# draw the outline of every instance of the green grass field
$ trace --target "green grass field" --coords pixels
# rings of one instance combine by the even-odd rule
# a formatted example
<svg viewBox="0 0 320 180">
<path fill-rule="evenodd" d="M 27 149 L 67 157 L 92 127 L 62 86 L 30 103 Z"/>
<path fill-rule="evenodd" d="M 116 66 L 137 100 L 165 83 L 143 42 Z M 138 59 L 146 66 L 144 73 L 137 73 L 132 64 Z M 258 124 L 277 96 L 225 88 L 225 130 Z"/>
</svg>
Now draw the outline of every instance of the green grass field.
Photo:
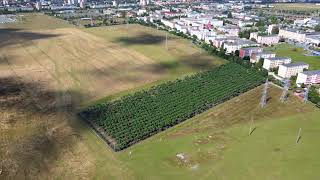
<svg viewBox="0 0 320 180">
<path fill-rule="evenodd" d="M 290 10 L 305 11 L 320 10 L 320 5 L 317 5 L 313 3 L 279 3 L 277 4 L 273 4 L 274 8 L 272 9 L 281 10 Z"/>
<path fill-rule="evenodd" d="M 128 165 L 138 179 L 255 179 L 259 176 L 259 179 L 316 179 L 320 174 L 316 171 L 320 166 L 316 149 L 320 148 L 317 138 L 320 134 L 319 121 L 320 111 L 314 108 L 309 104 L 303 104 L 293 96 L 286 105 L 279 102 L 280 90 L 272 86 L 270 94 L 271 98 L 266 109 L 261 110 L 258 105 L 261 88 L 255 89 L 196 117 L 140 143 L 118 154 L 119 158 Z M 256 130 L 248 137 L 251 118 L 253 119 Z M 302 128 L 302 137 L 299 143 L 295 143 L 296 138 L 299 128 Z M 184 153 L 186 158 L 185 162 L 175 157 L 180 153 Z"/>
<path fill-rule="evenodd" d="M 289 102 L 284 104 L 279 103 L 280 90 L 274 87 L 270 88 L 270 99 L 266 108 L 261 110 L 259 106 L 259 100 L 261 96 L 261 86 L 174 127 L 167 130 L 118 153 L 111 150 L 76 114 L 80 100 L 95 97 L 111 99 L 151 86 L 149 82 L 156 84 L 172 78 L 214 67 L 224 62 L 202 53 L 188 41 L 170 36 L 168 46 L 173 48 L 166 52 L 162 32 L 140 26 L 129 30 L 138 33 L 128 40 L 128 34 L 124 26 L 116 31 L 118 27 L 83 29 L 75 29 L 64 22 L 47 16 L 35 15 L 38 19 L 37 24 L 32 17 L 24 21 L 24 25 L 7 25 L 13 28 L 31 28 L 22 32 L 8 31 L 18 39 L 13 40 L 2 34 L 0 52 L 1 57 L 0 64 L 0 163 L 1 172 L 0 179 L 145 179 L 255 179 L 278 179 L 285 180 L 318 179 L 320 172 L 319 140 L 320 132 L 320 111 L 309 104 L 305 104 L 293 96 L 289 96 Z M 161 69 L 169 72 L 166 77 L 154 69 L 139 69 L 158 62 L 162 63 Z M 136 35 L 155 33 L 155 41 L 149 38 L 136 39 Z M 250 137 L 248 135 L 251 118 L 253 119 L 256 129 Z M 299 144 L 295 144 L 298 128 L 302 128 L 302 137 Z M 175 156 L 179 153 L 184 153 L 186 160 L 180 160 Z M 161 80 L 155 81 L 158 77 L 149 77 L 158 73 Z M 132 79 L 137 73 L 143 79 Z M 81 31 L 95 33 L 96 37 Z M 124 63 L 116 64 L 114 58 Z M 134 74 L 121 73 L 128 70 Z M 32 39 L 24 38 L 27 34 Z M 68 27 L 63 29 L 55 29 L 59 27 Z M 106 98 L 104 94 L 112 94 Z"/>
<path fill-rule="evenodd" d="M 289 44 L 283 43 L 284 44 L 280 44 L 273 47 L 265 48 L 268 50 L 275 52 L 277 56 L 283 56 L 292 58 L 292 61 L 295 62 L 304 62 L 309 64 L 310 65 L 310 69 L 313 70 L 320 69 L 320 56 L 309 56 L 303 55 L 308 52 L 306 52 L 301 48 Z"/>
</svg>

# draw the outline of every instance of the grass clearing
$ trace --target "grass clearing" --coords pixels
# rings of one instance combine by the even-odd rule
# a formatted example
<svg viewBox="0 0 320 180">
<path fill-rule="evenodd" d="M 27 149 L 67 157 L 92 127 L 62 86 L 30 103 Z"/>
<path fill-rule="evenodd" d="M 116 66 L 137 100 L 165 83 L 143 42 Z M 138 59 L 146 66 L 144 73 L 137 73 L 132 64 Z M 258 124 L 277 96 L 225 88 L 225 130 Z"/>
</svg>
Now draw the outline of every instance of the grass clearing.
<svg viewBox="0 0 320 180">
<path fill-rule="evenodd" d="M 288 10 L 305 11 L 316 10 L 320 10 L 320 5 L 318 5 L 314 3 L 281 3 L 277 4 L 273 4 L 274 8 L 272 9 L 281 10 Z"/>
<path fill-rule="evenodd" d="M 320 56 L 307 56 L 303 54 L 308 53 L 301 48 L 285 43 L 281 43 L 283 44 L 275 45 L 277 46 L 267 48 L 267 50 L 269 50 L 275 52 L 277 56 L 281 56 L 290 57 L 292 60 L 292 62 L 304 62 L 309 64 L 310 66 L 310 70 L 315 70 L 320 69 Z"/>
<path fill-rule="evenodd" d="M 309 104 L 305 105 L 292 96 L 287 104 L 280 104 L 279 99 L 281 93 L 280 89 L 272 86 L 269 92 L 271 98 L 266 108 L 261 110 L 259 103 L 262 87 L 257 88 L 216 107 L 185 122 L 173 128 L 152 137 L 118 154 L 122 160 L 128 163 L 129 167 L 133 169 L 139 180 L 147 177 L 151 179 L 255 179 L 257 178 L 264 179 L 299 179 L 303 178 L 314 179 L 320 175 L 316 171 L 320 166 L 316 151 L 319 147 L 316 138 L 319 134 L 319 120 L 320 112 Z M 294 144 L 300 126 L 303 130 L 302 138 L 299 144 Z M 248 136 L 251 118 L 253 118 L 256 128 L 252 135 Z M 185 153 L 186 161 L 181 161 L 175 156 L 180 153 Z"/>
</svg>

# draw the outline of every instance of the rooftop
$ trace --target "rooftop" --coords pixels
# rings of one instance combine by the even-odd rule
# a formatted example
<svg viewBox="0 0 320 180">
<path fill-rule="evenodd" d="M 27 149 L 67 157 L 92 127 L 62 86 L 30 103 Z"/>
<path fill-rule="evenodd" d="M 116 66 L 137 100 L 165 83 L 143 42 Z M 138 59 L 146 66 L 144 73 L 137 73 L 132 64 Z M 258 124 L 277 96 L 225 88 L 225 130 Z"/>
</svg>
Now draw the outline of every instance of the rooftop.
<svg viewBox="0 0 320 180">
<path fill-rule="evenodd" d="M 281 66 L 290 67 L 301 66 L 306 65 L 304 66 L 308 66 L 310 65 L 303 62 L 295 62 L 297 63 L 284 64 Z"/>
<path fill-rule="evenodd" d="M 314 70 L 312 71 L 306 71 L 302 72 L 303 74 L 308 75 L 320 75 L 320 70 Z"/>
<path fill-rule="evenodd" d="M 271 54 L 275 54 L 277 53 L 266 51 L 262 52 L 255 53 L 256 55 L 260 55 Z"/>
<path fill-rule="evenodd" d="M 246 47 L 244 48 L 240 48 L 244 50 L 258 49 L 263 49 L 260 47 Z"/>
<path fill-rule="evenodd" d="M 273 57 L 269 58 L 265 58 L 271 61 L 283 60 L 292 59 L 288 57 Z"/>
</svg>

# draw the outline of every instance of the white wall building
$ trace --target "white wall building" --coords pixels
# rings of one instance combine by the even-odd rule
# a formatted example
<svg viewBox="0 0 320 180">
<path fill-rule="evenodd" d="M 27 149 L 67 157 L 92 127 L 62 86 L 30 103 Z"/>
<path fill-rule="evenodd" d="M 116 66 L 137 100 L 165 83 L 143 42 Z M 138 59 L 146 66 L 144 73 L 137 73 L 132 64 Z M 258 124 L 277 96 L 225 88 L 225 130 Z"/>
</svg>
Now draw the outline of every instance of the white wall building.
<svg viewBox="0 0 320 180">
<path fill-rule="evenodd" d="M 257 40 L 258 43 L 265 45 L 269 45 L 278 44 L 279 42 L 279 38 L 280 40 L 279 36 L 275 35 L 269 35 L 267 36 L 258 36 L 256 40 Z"/>
<path fill-rule="evenodd" d="M 316 70 L 314 71 L 306 71 L 298 73 L 296 84 L 309 84 L 307 85 L 312 84 L 320 84 L 320 70 Z"/>
<path fill-rule="evenodd" d="M 223 26 L 218 28 L 218 30 L 228 34 L 232 36 L 238 36 L 240 30 L 239 27 L 230 25 L 226 25 L 228 26 Z"/>
<path fill-rule="evenodd" d="M 140 6 L 145 6 L 150 4 L 150 0 L 140 0 L 139 3 Z"/>
<path fill-rule="evenodd" d="M 250 62 L 252 63 L 256 63 L 262 58 L 264 59 L 269 58 L 273 58 L 277 55 L 275 53 L 271 52 L 261 52 L 259 53 L 253 53 L 250 57 Z"/>
<path fill-rule="evenodd" d="M 277 35 L 268 35 L 262 36 L 258 35 L 258 32 L 253 32 L 251 33 L 250 34 L 250 39 L 254 39 L 258 42 L 257 43 L 265 45 L 270 45 L 279 43 L 280 37 Z"/>
<path fill-rule="evenodd" d="M 220 48 L 224 43 L 229 42 L 235 42 L 238 38 L 234 36 L 229 36 L 219 35 L 214 39 L 212 39 L 213 46 L 218 47 L 216 48 Z"/>
<path fill-rule="evenodd" d="M 279 32 L 279 36 L 282 38 L 288 39 L 300 42 L 304 42 L 306 38 L 306 34 L 307 33 L 303 32 L 297 30 L 291 29 L 280 29 Z"/>
<path fill-rule="evenodd" d="M 283 78 L 289 78 L 293 76 L 296 76 L 298 73 L 303 72 L 304 69 L 308 69 L 309 67 L 309 65 L 305 63 L 301 62 L 299 62 L 295 63 L 285 64 L 279 65 L 278 75 Z"/>
<path fill-rule="evenodd" d="M 161 19 L 161 21 L 164 25 L 169 27 L 173 29 L 174 27 L 175 29 L 175 23 L 174 22 L 169 20 Z"/>
<path fill-rule="evenodd" d="M 235 52 L 235 51 L 239 50 L 244 47 L 249 47 L 258 46 L 260 45 L 252 41 L 244 39 L 236 39 L 236 40 L 232 42 L 228 42 L 224 43 L 224 49 L 226 49 L 226 54 L 230 54 Z"/>
<path fill-rule="evenodd" d="M 263 68 L 267 70 L 274 69 L 272 68 L 277 68 L 278 66 L 283 64 L 287 64 L 291 63 L 291 59 L 287 57 L 276 57 L 272 58 L 265 58 L 264 61 Z"/>
<path fill-rule="evenodd" d="M 214 27 L 222 27 L 223 25 L 223 21 L 221 20 L 214 19 L 210 21 L 210 24 Z"/>
<path fill-rule="evenodd" d="M 270 36 L 272 33 L 273 28 L 278 28 L 280 27 L 276 24 L 271 24 L 270 26 L 269 24 L 267 31 Z"/>
<path fill-rule="evenodd" d="M 238 24 L 239 27 L 243 27 L 252 26 L 254 25 L 254 22 L 248 21 L 239 21 Z"/>
<path fill-rule="evenodd" d="M 258 38 L 258 32 L 251 32 L 250 35 L 249 39 L 251 39 L 249 40 L 253 39 L 257 40 Z"/>
<path fill-rule="evenodd" d="M 184 26 L 186 25 L 176 23 L 175 26 L 175 28 L 178 29 L 176 30 L 185 34 L 188 32 L 187 26 Z"/>
<path fill-rule="evenodd" d="M 306 38 L 306 42 L 309 44 L 316 46 L 320 46 L 320 34 L 316 35 L 308 35 Z"/>
</svg>

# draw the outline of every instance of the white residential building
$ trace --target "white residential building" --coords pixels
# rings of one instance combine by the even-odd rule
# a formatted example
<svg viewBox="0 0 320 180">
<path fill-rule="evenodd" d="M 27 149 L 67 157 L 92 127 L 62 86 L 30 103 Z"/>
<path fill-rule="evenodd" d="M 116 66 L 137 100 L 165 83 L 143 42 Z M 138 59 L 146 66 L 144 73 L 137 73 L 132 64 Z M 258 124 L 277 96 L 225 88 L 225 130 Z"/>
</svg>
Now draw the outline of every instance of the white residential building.
<svg viewBox="0 0 320 180">
<path fill-rule="evenodd" d="M 267 31 L 270 36 L 272 33 L 273 28 L 278 28 L 280 27 L 276 24 L 271 24 L 270 26 L 269 24 Z"/>
<path fill-rule="evenodd" d="M 313 28 L 318 24 L 320 23 L 320 19 L 318 18 L 307 18 L 303 19 L 298 19 L 294 21 L 294 25 L 299 26 L 305 27 L 309 27 Z"/>
<path fill-rule="evenodd" d="M 236 39 L 236 40 L 232 42 L 228 42 L 224 43 L 224 49 L 226 49 L 226 54 L 230 54 L 235 52 L 235 51 L 239 50 L 244 47 L 251 47 L 258 46 L 260 45 L 252 41 L 244 39 Z"/>
<path fill-rule="evenodd" d="M 169 20 L 161 19 L 161 21 L 164 25 L 173 29 L 174 27 L 175 29 L 175 23 L 174 22 Z"/>
<path fill-rule="evenodd" d="M 219 35 L 215 38 L 211 39 L 213 44 L 213 46 L 218 47 L 216 48 L 220 48 L 224 43 L 229 42 L 235 42 L 238 38 L 235 36 L 229 36 Z"/>
<path fill-rule="evenodd" d="M 263 68 L 267 70 L 274 69 L 272 68 L 277 68 L 278 66 L 283 64 L 287 64 L 291 63 L 291 59 L 287 57 L 275 57 L 271 58 L 265 58 L 264 61 Z"/>
<path fill-rule="evenodd" d="M 175 26 L 175 28 L 178 29 L 176 30 L 185 34 L 188 32 L 187 26 L 184 26 L 186 25 L 176 23 Z"/>
<path fill-rule="evenodd" d="M 292 29 L 280 29 L 279 32 L 279 36 L 282 38 L 288 39 L 300 42 L 305 42 L 306 37 L 306 33 L 298 30 Z"/>
<path fill-rule="evenodd" d="M 257 40 L 258 36 L 258 32 L 251 32 L 250 35 L 249 39 L 251 39 L 249 40 L 253 39 Z"/>
<path fill-rule="evenodd" d="M 309 84 L 307 85 L 312 84 L 320 84 L 320 70 L 316 70 L 314 71 L 306 71 L 298 73 L 296 84 Z"/>
<path fill-rule="evenodd" d="M 298 73 L 303 72 L 304 69 L 308 69 L 309 67 L 309 65 L 305 63 L 301 62 L 299 62 L 295 63 L 285 64 L 279 65 L 278 75 L 283 78 L 289 78 L 293 76 L 296 76 Z"/>
<path fill-rule="evenodd" d="M 249 57 L 254 53 L 258 53 L 263 51 L 263 48 L 259 47 L 244 47 L 246 48 L 241 48 L 239 51 L 239 57 L 243 58 L 245 57 Z"/>
<path fill-rule="evenodd" d="M 139 9 L 137 13 L 138 16 L 140 16 L 148 12 L 147 11 L 146 9 Z M 118 2 L 116 1 L 112 1 L 116 3 L 115 4 Z M 116 6 L 117 5 L 115 5 L 115 6 Z M 150 18 L 151 18 L 151 17 L 150 16 Z"/>
<path fill-rule="evenodd" d="M 316 35 L 308 35 L 306 38 L 306 42 L 309 44 L 316 46 L 320 46 L 320 34 Z"/>
<path fill-rule="evenodd" d="M 2 1 L 4 6 L 9 4 L 9 1 L 8 0 L 4 0 Z"/>
<path fill-rule="evenodd" d="M 279 43 L 280 37 L 277 35 L 266 35 L 262 36 L 258 35 L 258 32 L 253 32 L 251 33 L 250 34 L 250 39 L 254 39 L 258 42 L 257 43 L 264 45 L 270 45 Z"/>
<path fill-rule="evenodd" d="M 203 38 L 203 34 L 200 30 L 196 29 L 190 29 L 189 32 L 191 36 L 196 36 L 197 38 L 197 39 L 201 40 Z"/>
<path fill-rule="evenodd" d="M 41 2 L 36 2 L 35 7 L 38 11 L 42 9 L 42 7 Z"/>
<path fill-rule="evenodd" d="M 239 21 L 238 24 L 239 27 L 243 27 L 252 26 L 254 25 L 254 22 L 250 21 Z"/>
<path fill-rule="evenodd" d="M 218 29 L 218 30 L 228 34 L 232 36 L 238 36 L 240 30 L 239 27 L 230 25 L 226 25 L 228 26 L 223 26 L 219 28 Z"/>
<path fill-rule="evenodd" d="M 256 40 L 257 40 L 258 43 L 265 45 L 269 45 L 278 44 L 279 42 L 279 38 L 280 40 L 279 36 L 275 35 L 269 35 L 267 36 L 258 36 Z"/>
<path fill-rule="evenodd" d="M 140 6 L 145 6 L 150 4 L 150 0 L 140 0 L 139 3 Z"/>
<path fill-rule="evenodd" d="M 259 53 L 253 53 L 250 57 L 250 62 L 252 63 L 256 63 L 262 58 L 264 59 L 269 58 L 273 58 L 277 55 L 275 53 L 271 52 L 261 52 Z"/>
<path fill-rule="evenodd" d="M 210 24 L 214 27 L 222 27 L 223 25 L 223 21 L 221 20 L 214 19 L 210 21 Z"/>
</svg>

